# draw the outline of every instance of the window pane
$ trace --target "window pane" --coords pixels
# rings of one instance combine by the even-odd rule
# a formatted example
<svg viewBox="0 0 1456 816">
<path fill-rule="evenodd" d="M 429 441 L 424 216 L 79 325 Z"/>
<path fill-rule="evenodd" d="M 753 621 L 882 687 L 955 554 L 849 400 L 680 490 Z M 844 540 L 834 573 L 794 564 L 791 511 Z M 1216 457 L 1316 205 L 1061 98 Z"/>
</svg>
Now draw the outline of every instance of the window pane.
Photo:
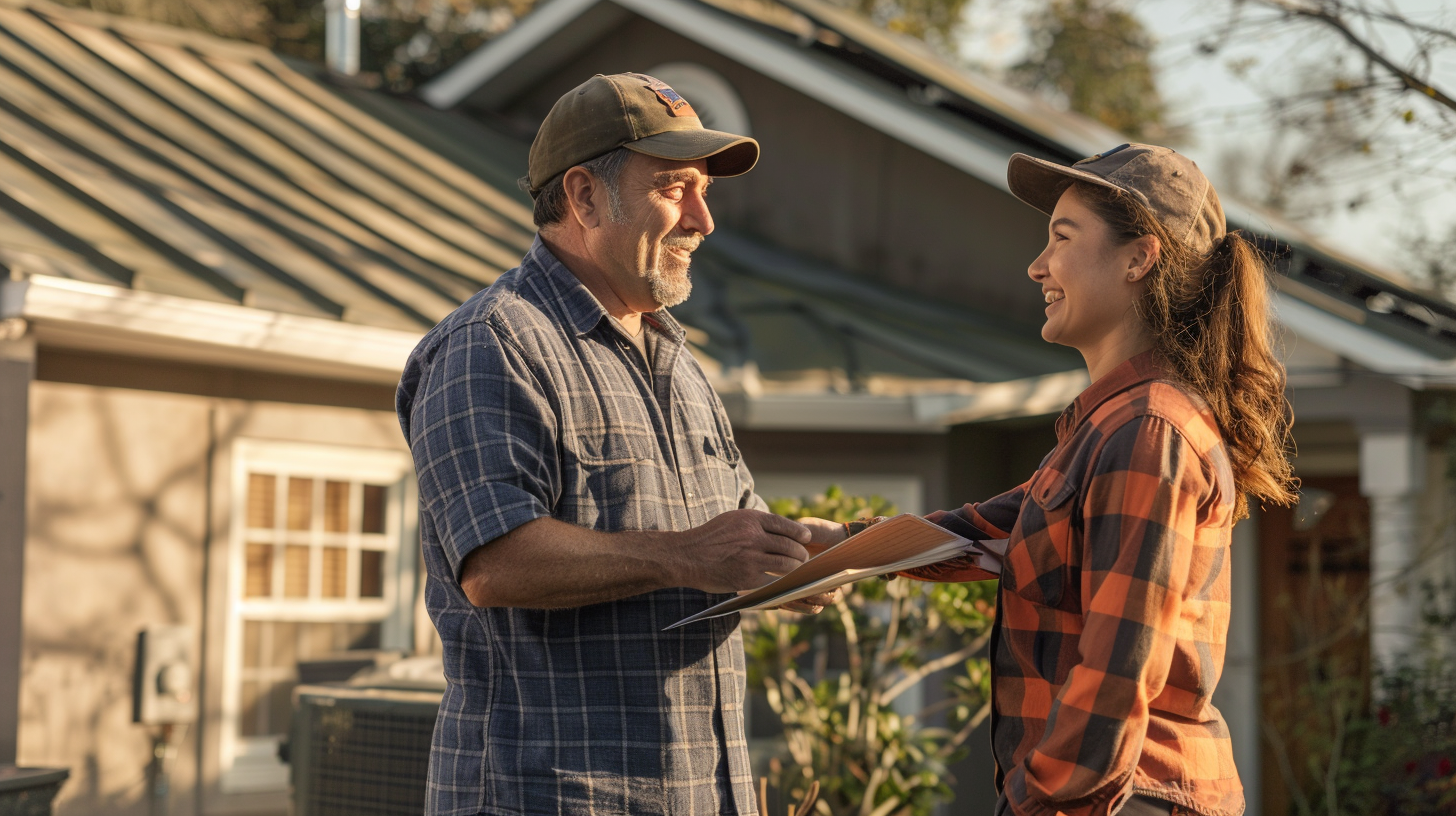
<svg viewBox="0 0 1456 816">
<path fill-rule="evenodd" d="M 305 633 L 304 657 L 318 657 L 344 649 L 343 645 L 339 643 L 335 633 L 336 624 L 330 623 L 310 623 L 303 624 Z"/>
<path fill-rule="evenodd" d="M 292 710 L 291 693 L 297 683 L 291 681 L 274 683 L 269 696 L 269 715 L 266 734 L 286 734 L 290 727 Z"/>
<path fill-rule="evenodd" d="M 313 480 L 307 479 L 289 478 L 288 486 L 287 530 L 307 530 L 311 529 L 313 492 Z"/>
<path fill-rule="evenodd" d="M 241 683 L 239 726 L 240 735 L 245 737 L 263 735 L 262 725 L 259 721 L 260 715 L 260 683 L 256 681 L 245 681 Z"/>
<path fill-rule="evenodd" d="M 382 626 L 379 622 L 358 623 L 344 623 L 338 624 L 345 637 L 345 649 L 380 649 Z"/>
<path fill-rule="evenodd" d="M 322 580 L 322 595 L 326 598 L 344 598 L 347 594 L 347 549 L 340 547 L 323 547 Z"/>
<path fill-rule="evenodd" d="M 368 534 L 378 534 L 384 532 L 385 524 L 385 499 L 387 487 L 383 486 L 365 484 L 363 490 L 361 532 Z"/>
<path fill-rule="evenodd" d="M 276 487 L 276 476 L 256 473 L 249 475 L 248 489 L 246 501 L 247 527 L 259 529 L 272 529 L 275 525 Z"/>
<path fill-rule="evenodd" d="M 360 566 L 359 597 L 364 598 L 383 598 L 383 573 L 384 553 L 379 551 L 361 550 L 360 555 Z"/>
<path fill-rule="evenodd" d="M 267 625 L 256 621 L 243 621 L 243 647 L 242 664 L 244 668 L 257 668 L 260 664 L 262 627 Z"/>
<path fill-rule="evenodd" d="M 269 666 L 274 668 L 287 669 L 291 675 L 296 670 L 299 624 L 294 622 L 272 622 L 272 645 Z"/>
<path fill-rule="evenodd" d="M 270 544 L 248 544 L 246 548 L 245 597 L 268 597 L 272 595 L 272 576 L 274 547 Z"/>
<path fill-rule="evenodd" d="M 284 578 L 284 596 L 290 598 L 306 598 L 309 594 L 310 547 L 298 545 L 287 545 L 285 549 Z"/>
<path fill-rule="evenodd" d="M 325 483 L 324 508 L 324 524 L 326 532 L 348 532 L 350 483 L 345 482 L 329 481 Z"/>
</svg>

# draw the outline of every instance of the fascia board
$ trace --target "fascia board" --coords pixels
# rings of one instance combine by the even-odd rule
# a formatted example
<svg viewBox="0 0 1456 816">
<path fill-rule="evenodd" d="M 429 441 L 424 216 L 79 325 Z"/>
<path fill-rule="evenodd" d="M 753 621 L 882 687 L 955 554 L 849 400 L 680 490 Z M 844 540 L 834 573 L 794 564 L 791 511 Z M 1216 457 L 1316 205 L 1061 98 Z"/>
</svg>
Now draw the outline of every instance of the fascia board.
<svg viewBox="0 0 1456 816">
<path fill-rule="evenodd" d="M 40 345 L 143 356 L 379 384 L 397 383 L 405 361 L 423 334 L 284 314 L 232 304 L 218 303 L 43 276 L 32 276 L 22 280 L 6 281 L 0 288 L 0 317 L 24 319 L 31 326 Z"/>
<path fill-rule="evenodd" d="M 1456 383 L 1456 365 L 1424 354 L 1377 332 L 1354 324 L 1288 295 L 1276 292 L 1273 296 L 1273 307 L 1278 320 L 1302 340 L 1329 350 L 1367 369 L 1389 377 L 1413 388 L 1422 388 L 1440 383 L 1449 384 Z"/>
<path fill-rule="evenodd" d="M 583 14 L 605 0 L 552 0 L 540 4 L 508 31 L 470 53 L 451 69 L 422 87 L 419 96 L 436 109 L 447 109 L 455 106 L 485 83 L 510 69 Z"/>
</svg>

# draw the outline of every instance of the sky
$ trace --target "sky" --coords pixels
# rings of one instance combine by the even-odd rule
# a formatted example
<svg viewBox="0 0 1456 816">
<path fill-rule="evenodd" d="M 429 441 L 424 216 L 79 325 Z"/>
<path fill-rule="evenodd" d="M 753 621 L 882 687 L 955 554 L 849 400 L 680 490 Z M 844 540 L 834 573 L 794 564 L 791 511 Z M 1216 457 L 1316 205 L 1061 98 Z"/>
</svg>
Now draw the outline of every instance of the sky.
<svg viewBox="0 0 1456 816">
<path fill-rule="evenodd" d="M 1130 0 L 1130 6 L 1160 43 L 1153 57 L 1161 93 L 1169 108 L 1169 122 L 1186 126 L 1187 138 L 1177 148 L 1195 159 L 1222 193 L 1246 198 L 1259 185 L 1260 165 L 1272 156 L 1292 157 L 1305 151 L 1298 138 L 1272 128 L 1265 101 L 1268 94 L 1291 91 L 1310 81 L 1328 83 L 1330 64 L 1343 57 L 1347 69 L 1362 75 L 1365 64 L 1332 33 L 1314 24 L 1262 23 L 1245 27 L 1210 57 L 1199 46 L 1216 40 L 1236 4 L 1233 0 Z M 1306 197 L 1289 216 L 1336 248 L 1373 265 L 1413 277 L 1417 270 L 1410 246 L 1418 236 L 1438 237 L 1456 229 L 1456 116 L 1440 117 L 1434 105 L 1415 97 L 1400 105 L 1414 114 L 1408 123 L 1396 108 L 1381 108 L 1357 119 L 1355 135 L 1371 136 L 1372 154 L 1338 165 L 1330 193 Z M 1027 50 L 1022 19 L 1028 0 L 971 0 L 960 45 L 962 57 L 994 69 L 1014 64 Z M 1398 12 L 1421 23 L 1456 32 L 1456 0 L 1366 0 L 1370 5 Z M 1455 36 L 1429 70 L 1432 83 L 1456 96 L 1456 40 Z M 1377 26 L 1366 32 L 1403 63 L 1413 52 L 1413 42 L 1391 26 Z M 1256 17 L 1267 19 L 1271 14 L 1251 8 Z"/>
</svg>

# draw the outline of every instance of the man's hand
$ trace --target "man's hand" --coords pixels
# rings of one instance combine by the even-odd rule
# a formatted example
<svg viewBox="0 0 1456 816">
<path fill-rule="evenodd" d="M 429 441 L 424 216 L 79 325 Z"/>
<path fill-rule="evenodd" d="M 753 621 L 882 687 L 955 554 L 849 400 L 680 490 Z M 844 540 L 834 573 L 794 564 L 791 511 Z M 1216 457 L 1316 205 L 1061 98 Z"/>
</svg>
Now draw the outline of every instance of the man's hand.
<svg viewBox="0 0 1456 816">
<path fill-rule="evenodd" d="M 810 553 L 804 548 L 812 539 L 810 530 L 803 525 L 777 515 L 752 509 L 741 509 L 723 513 L 705 524 L 686 532 L 687 542 L 681 549 L 679 573 L 683 579 L 682 585 L 715 593 L 735 592 L 757 588 L 790 571 L 808 559 Z"/>
</svg>

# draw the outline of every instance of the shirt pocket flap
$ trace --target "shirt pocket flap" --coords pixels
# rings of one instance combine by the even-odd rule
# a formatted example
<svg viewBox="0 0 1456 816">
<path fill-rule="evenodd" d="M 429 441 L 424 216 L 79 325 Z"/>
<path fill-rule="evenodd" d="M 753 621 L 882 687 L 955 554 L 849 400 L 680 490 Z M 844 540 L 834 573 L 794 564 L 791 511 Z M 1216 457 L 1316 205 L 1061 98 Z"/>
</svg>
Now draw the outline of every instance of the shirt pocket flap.
<svg viewBox="0 0 1456 816">
<path fill-rule="evenodd" d="M 1076 491 L 1076 484 L 1062 472 L 1046 469 L 1034 479 L 1029 491 L 1032 498 L 1043 511 L 1052 511 L 1063 505 Z"/>
</svg>

